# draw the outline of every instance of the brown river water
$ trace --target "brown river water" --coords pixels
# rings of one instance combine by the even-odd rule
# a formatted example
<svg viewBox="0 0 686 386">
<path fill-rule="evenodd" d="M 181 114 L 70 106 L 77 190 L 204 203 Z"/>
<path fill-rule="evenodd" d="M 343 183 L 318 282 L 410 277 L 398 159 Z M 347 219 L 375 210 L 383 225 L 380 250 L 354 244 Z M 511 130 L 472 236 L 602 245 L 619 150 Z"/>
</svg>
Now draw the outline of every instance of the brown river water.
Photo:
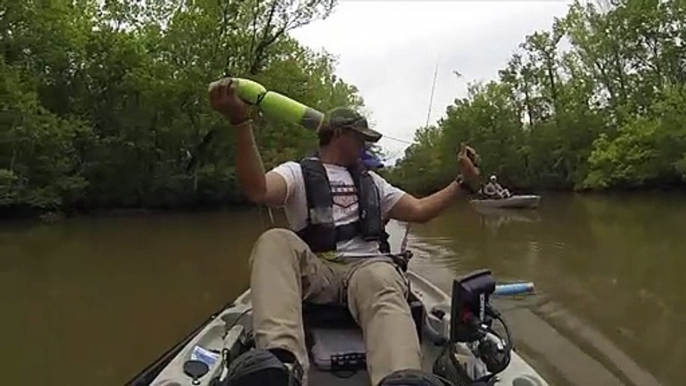
<svg viewBox="0 0 686 386">
<path fill-rule="evenodd" d="M 490 268 L 499 281 L 534 281 L 537 294 L 498 302 L 512 328 L 519 353 L 554 385 L 686 385 L 686 224 L 686 194 L 643 194 L 618 196 L 545 195 L 538 210 L 480 213 L 462 202 L 432 222 L 410 227 L 409 246 L 416 252 L 411 267 L 447 290 L 453 278 L 479 268 Z M 49 225 L 18 222 L 0 223 L 0 356 L 3 384 L 121 385 L 221 306 L 248 288 L 247 257 L 253 242 L 271 224 L 265 210 L 228 210 L 215 213 L 157 214 L 76 218 Z M 405 228 L 394 222 L 389 226 L 394 240 L 401 239 Z"/>
</svg>

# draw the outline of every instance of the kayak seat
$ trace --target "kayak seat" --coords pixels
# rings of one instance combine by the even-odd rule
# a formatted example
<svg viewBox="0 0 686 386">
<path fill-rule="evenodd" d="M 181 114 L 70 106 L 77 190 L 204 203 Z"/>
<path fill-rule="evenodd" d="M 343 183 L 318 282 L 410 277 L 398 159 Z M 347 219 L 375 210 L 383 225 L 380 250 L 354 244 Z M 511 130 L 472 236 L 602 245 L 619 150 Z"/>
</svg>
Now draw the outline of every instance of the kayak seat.
<svg viewBox="0 0 686 386">
<path fill-rule="evenodd" d="M 319 304 L 304 302 L 302 304 L 303 322 L 306 327 L 315 327 L 319 328 L 323 327 L 334 328 L 359 328 L 348 308 L 347 305 L 335 304 Z M 413 319 L 417 328 L 417 332 L 420 333 L 424 315 L 424 305 L 411 291 L 408 300 Z"/>
<path fill-rule="evenodd" d="M 319 370 L 325 371 L 340 372 L 362 370 L 366 369 L 366 349 L 361 329 L 352 316 L 346 305 L 330 304 L 316 304 L 303 302 L 302 306 L 303 318 L 307 349 L 311 360 Z M 425 310 L 423 304 L 411 291 L 408 302 L 418 335 L 421 341 L 421 333 Z"/>
</svg>

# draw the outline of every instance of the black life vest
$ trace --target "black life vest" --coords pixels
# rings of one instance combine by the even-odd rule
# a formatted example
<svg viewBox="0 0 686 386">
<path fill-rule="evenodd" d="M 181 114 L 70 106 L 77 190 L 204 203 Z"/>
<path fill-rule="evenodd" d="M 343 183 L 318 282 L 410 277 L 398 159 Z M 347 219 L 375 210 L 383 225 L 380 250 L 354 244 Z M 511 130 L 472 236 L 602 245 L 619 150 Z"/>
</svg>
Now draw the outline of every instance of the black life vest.
<svg viewBox="0 0 686 386">
<path fill-rule="evenodd" d="M 360 164 L 347 168 L 350 173 L 357 191 L 359 211 L 359 217 L 358 221 L 339 226 L 335 226 L 333 215 L 333 196 L 325 167 L 317 157 L 309 157 L 300 161 L 305 185 L 308 216 L 306 226 L 297 233 L 309 246 L 314 253 L 335 251 L 337 242 L 349 240 L 360 235 L 364 241 L 376 241 L 380 243 L 380 252 L 389 253 L 389 249 L 384 225 L 382 221 L 379 191 L 366 167 Z"/>
</svg>

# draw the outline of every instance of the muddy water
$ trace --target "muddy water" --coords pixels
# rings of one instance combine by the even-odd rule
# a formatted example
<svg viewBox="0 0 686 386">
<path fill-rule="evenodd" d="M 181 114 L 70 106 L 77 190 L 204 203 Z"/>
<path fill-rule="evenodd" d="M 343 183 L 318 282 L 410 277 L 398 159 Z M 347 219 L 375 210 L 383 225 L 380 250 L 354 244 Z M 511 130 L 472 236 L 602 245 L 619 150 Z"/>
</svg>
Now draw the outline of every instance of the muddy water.
<svg viewBox="0 0 686 386">
<path fill-rule="evenodd" d="M 412 267 L 448 290 L 452 277 L 488 266 L 500 281 L 521 280 L 534 281 L 538 295 L 501 302 L 521 353 L 554 384 L 585 385 L 627 384 L 644 385 L 679 385 L 686 374 L 686 338 L 681 330 L 686 323 L 686 236 L 686 197 L 673 195 L 580 197 L 565 195 L 545 197 L 538 211 L 492 212 L 481 213 L 461 204 L 428 224 L 411 226 L 409 246 L 416 251 Z M 54 225 L 0 223 L 0 302 L 3 306 L 0 329 L 4 384 L 35 384 L 47 380 L 58 385 L 121 385 L 219 306 L 242 292 L 248 285 L 247 255 L 254 240 L 270 223 L 265 211 L 226 211 L 216 213 L 143 215 L 70 219 Z M 403 228 L 394 223 L 391 228 L 395 241 L 402 237 Z"/>
</svg>

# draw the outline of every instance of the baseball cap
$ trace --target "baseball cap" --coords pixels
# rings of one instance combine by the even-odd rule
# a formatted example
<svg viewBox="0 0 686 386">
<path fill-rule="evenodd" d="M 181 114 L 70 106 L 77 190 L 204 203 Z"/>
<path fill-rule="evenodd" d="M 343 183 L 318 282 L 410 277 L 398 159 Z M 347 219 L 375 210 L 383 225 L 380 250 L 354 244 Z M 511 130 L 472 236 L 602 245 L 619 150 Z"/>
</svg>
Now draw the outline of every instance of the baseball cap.
<svg viewBox="0 0 686 386">
<path fill-rule="evenodd" d="M 337 107 L 327 112 L 324 119 L 323 126 L 333 128 L 350 128 L 363 134 L 367 142 L 377 142 L 382 136 L 382 134 L 369 128 L 366 118 L 357 112 L 350 108 L 344 107 Z"/>
</svg>

